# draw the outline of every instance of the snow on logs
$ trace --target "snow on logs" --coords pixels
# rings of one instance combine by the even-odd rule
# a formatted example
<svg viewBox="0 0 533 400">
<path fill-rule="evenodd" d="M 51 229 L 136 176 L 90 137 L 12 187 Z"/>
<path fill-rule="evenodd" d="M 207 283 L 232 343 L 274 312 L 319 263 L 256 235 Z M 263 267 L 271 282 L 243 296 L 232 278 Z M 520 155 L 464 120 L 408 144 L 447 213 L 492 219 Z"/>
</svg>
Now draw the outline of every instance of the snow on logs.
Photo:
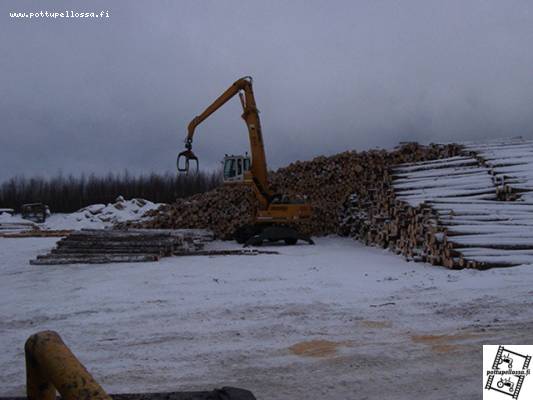
<svg viewBox="0 0 533 400">
<path fill-rule="evenodd" d="M 375 150 L 360 152 L 350 151 L 327 157 L 323 156 L 304 162 L 299 161 L 270 174 L 271 183 L 275 191 L 291 198 L 305 198 L 313 205 L 312 219 L 300 223 L 298 227 L 303 233 L 314 235 L 340 234 L 353 237 L 367 244 L 387 248 L 414 261 L 424 261 L 453 268 L 484 268 L 533 263 L 533 234 L 527 233 L 533 222 L 533 170 L 530 165 L 533 161 L 533 141 L 510 140 L 480 144 L 473 143 L 423 146 L 415 143 L 406 143 L 391 151 Z M 253 223 L 257 204 L 250 188 L 239 184 L 220 187 L 208 193 L 199 194 L 149 212 L 150 220 L 125 225 L 159 229 L 194 228 L 211 229 L 218 238 L 229 239 L 238 226 Z"/>
<path fill-rule="evenodd" d="M 533 263 L 533 188 L 533 141 L 510 140 L 483 144 L 466 143 L 461 156 L 427 162 L 404 164 L 398 165 L 391 170 L 396 204 L 382 228 L 387 240 L 378 240 L 377 244 L 385 245 L 414 260 L 421 260 L 453 268 L 467 267 L 480 269 Z M 388 232 L 394 232 L 392 238 L 386 236 Z"/>
<path fill-rule="evenodd" d="M 426 160 L 454 156 L 461 150 L 459 145 L 434 145 L 424 146 L 414 143 L 407 143 L 392 151 L 376 150 L 362 152 L 348 151 L 328 157 L 322 156 L 309 161 L 298 161 L 269 174 L 274 191 L 294 199 L 307 199 L 313 207 L 313 215 L 310 220 L 299 223 L 298 229 L 304 233 L 312 235 L 341 234 L 350 234 L 351 227 L 339 223 L 345 218 L 345 204 L 350 194 L 356 193 L 358 207 L 367 211 L 372 218 L 379 218 L 380 208 L 373 205 L 391 202 L 393 194 L 390 185 L 389 167 L 393 164 Z M 237 228 L 254 222 L 254 214 L 257 209 L 257 203 L 251 189 L 245 185 L 233 184 L 220 187 L 212 191 L 185 198 L 146 214 L 151 220 L 138 223 L 128 223 L 124 225 L 148 228 L 172 229 L 181 228 L 199 228 L 212 230 L 218 238 L 230 239 Z"/>
<path fill-rule="evenodd" d="M 203 250 L 205 243 L 213 239 L 211 233 L 200 230 L 149 230 L 135 229 L 121 230 L 83 229 L 74 232 L 59 241 L 56 247 L 48 254 L 38 256 L 29 264 L 38 265 L 53 265 L 83 263 L 93 264 L 104 263 L 157 261 L 162 257 L 178 254 L 188 254 Z"/>
<path fill-rule="evenodd" d="M 465 152 L 476 158 L 479 162 L 487 168 L 497 187 L 500 200 L 515 200 L 519 199 L 523 201 L 533 202 L 533 141 L 517 138 L 515 139 L 491 141 L 483 144 L 477 143 L 466 143 L 464 146 Z"/>
<path fill-rule="evenodd" d="M 165 205 L 156 210 L 150 211 L 144 215 L 150 220 L 139 222 L 127 222 L 118 226 L 157 229 L 210 229 L 218 238 L 230 239 L 234 231 L 241 226 L 253 223 L 255 210 L 257 209 L 257 202 L 250 187 L 239 183 L 220 187 L 208 192 L 195 195 L 182 199 L 177 199 L 175 203 Z"/>
</svg>

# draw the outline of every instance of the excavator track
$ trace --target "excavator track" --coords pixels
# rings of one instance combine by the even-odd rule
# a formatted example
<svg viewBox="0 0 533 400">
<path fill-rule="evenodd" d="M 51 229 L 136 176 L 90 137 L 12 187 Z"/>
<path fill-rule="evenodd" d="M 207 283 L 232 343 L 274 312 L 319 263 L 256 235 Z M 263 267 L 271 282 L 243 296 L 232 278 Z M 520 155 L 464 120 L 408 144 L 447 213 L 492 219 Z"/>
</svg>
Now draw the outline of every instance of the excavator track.
<svg viewBox="0 0 533 400">
<path fill-rule="evenodd" d="M 287 245 L 295 245 L 299 240 L 307 242 L 309 244 L 314 244 L 313 240 L 307 235 L 300 233 L 293 227 L 281 225 L 246 225 L 236 230 L 234 237 L 237 242 L 246 246 L 261 246 L 265 241 L 269 243 L 283 241 Z"/>
</svg>

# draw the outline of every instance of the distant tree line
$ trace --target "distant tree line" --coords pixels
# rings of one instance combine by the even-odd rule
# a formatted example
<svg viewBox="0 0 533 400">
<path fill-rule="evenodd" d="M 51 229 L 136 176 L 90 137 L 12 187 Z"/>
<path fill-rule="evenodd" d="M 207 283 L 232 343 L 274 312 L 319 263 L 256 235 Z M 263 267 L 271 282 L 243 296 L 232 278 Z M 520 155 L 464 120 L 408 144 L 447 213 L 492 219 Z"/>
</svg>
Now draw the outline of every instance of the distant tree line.
<svg viewBox="0 0 533 400">
<path fill-rule="evenodd" d="M 211 190 L 221 183 L 221 172 L 202 173 L 187 175 L 165 174 L 161 175 L 157 174 L 134 176 L 126 171 L 121 174 L 109 174 L 105 176 L 83 175 L 76 177 L 71 175 L 67 176 L 60 174 L 51 178 L 17 176 L 6 181 L 0 185 L 0 208 L 12 208 L 19 212 L 21 204 L 40 202 L 49 206 L 52 212 L 72 212 L 88 205 L 102 203 L 106 204 L 112 202 L 121 194 L 125 199 L 142 198 L 155 202 L 171 203 L 176 199 Z"/>
</svg>

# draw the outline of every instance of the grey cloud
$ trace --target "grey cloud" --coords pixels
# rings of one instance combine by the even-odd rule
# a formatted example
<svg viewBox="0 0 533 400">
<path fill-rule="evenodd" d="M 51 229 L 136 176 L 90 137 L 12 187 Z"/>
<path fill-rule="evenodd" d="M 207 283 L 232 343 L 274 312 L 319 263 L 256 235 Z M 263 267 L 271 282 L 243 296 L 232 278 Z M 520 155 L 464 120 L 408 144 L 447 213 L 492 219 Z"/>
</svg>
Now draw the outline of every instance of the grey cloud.
<svg viewBox="0 0 533 400">
<path fill-rule="evenodd" d="M 0 5 L 1 97 L 0 180 L 16 174 L 123 171 L 126 167 L 134 172 L 173 171 L 176 152 L 181 149 L 189 120 L 197 114 L 238 77 L 252 74 L 261 115 L 269 162 L 272 168 L 300 159 L 351 149 L 365 149 L 377 146 L 389 148 L 404 140 L 449 141 L 520 135 L 533 138 L 533 75 L 530 70 L 533 63 L 533 6 L 531 2 L 406 0 L 402 1 L 200 1 L 38 1 L 5 0 Z M 241 120 L 238 100 L 233 101 L 198 128 L 194 146 L 203 167 L 213 168 L 225 153 L 240 153 L 248 150 L 247 132 Z M 110 10 L 111 18 L 104 20 L 16 20 L 9 18 L 9 11 L 42 10 Z"/>
</svg>

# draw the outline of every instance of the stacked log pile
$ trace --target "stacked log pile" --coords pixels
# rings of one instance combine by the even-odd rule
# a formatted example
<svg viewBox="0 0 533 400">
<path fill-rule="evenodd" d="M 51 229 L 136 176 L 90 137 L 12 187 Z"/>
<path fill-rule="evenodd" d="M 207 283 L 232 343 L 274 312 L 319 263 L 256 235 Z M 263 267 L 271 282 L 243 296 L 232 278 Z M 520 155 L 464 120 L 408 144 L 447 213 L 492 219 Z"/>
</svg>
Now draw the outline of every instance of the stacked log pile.
<svg viewBox="0 0 533 400">
<path fill-rule="evenodd" d="M 445 260 L 444 265 L 457 268 L 467 267 L 480 269 L 528 264 L 533 264 L 533 234 L 531 230 L 533 223 L 533 203 L 460 199 L 455 201 L 448 199 L 444 201 L 432 201 L 428 203 L 434 211 L 437 229 L 441 232 L 435 239 L 435 245 Z"/>
<path fill-rule="evenodd" d="M 480 144 L 422 146 L 411 142 L 391 151 L 375 150 L 364 152 L 346 152 L 329 157 L 318 157 L 308 162 L 296 162 L 271 174 L 271 182 L 276 191 L 294 198 L 303 197 L 313 205 L 313 217 L 299 226 L 300 230 L 310 235 L 340 234 L 353 237 L 367 244 L 387 248 L 413 261 L 424 261 L 453 268 L 484 268 L 533 263 L 533 236 L 528 230 L 533 221 L 533 172 L 529 166 L 533 159 L 533 142 L 520 140 Z M 257 205 L 250 189 L 241 185 L 231 185 L 175 202 L 152 212 L 150 221 L 141 223 L 144 228 L 205 228 L 213 230 L 218 237 L 228 239 L 237 227 L 252 222 Z"/>
<path fill-rule="evenodd" d="M 533 169 L 531 168 L 533 163 L 533 141 L 518 138 L 507 140 L 497 140 L 484 143 L 466 143 L 464 146 L 465 152 L 476 158 L 480 163 L 488 169 L 497 187 L 497 191 L 498 199 L 510 201 L 516 200 L 529 201 L 533 202 Z"/>
<path fill-rule="evenodd" d="M 528 264 L 533 264 L 533 236 L 530 232 L 530 227 L 533 223 L 533 203 L 530 196 L 533 192 L 533 186 L 529 180 L 528 161 L 533 161 L 533 142 L 519 141 L 479 145 L 467 144 L 463 156 L 429 162 L 400 165 L 392 169 L 394 191 L 397 203 L 390 214 L 391 218 L 383 227 L 384 234 L 394 231 L 393 240 L 385 244 L 408 257 L 454 268 L 475 268 L 480 269 Z M 404 209 L 401 219 L 392 219 L 399 209 Z"/>
<path fill-rule="evenodd" d="M 318 157 L 308 162 L 296 162 L 271 174 L 271 183 L 276 191 L 294 198 L 303 197 L 313 205 L 313 217 L 299 226 L 300 230 L 309 235 L 339 234 L 353 237 L 369 245 L 387 248 L 413 261 L 424 261 L 453 268 L 484 268 L 533 263 L 533 234 L 529 233 L 533 220 L 533 141 L 511 140 L 479 144 L 474 143 L 424 146 L 413 143 L 404 144 L 392 151 L 376 150 L 361 152 L 346 152 L 329 157 Z M 151 213 L 152 220 L 141 225 L 152 228 L 205 228 L 213 230 L 219 238 L 229 238 L 237 227 L 251 222 L 257 205 L 251 192 L 246 186 L 232 185 L 176 202 Z"/>
<path fill-rule="evenodd" d="M 381 150 L 374 150 L 362 152 L 349 151 L 329 157 L 318 157 L 308 162 L 297 162 L 279 170 L 271 175 L 271 181 L 278 191 L 293 197 L 304 195 L 313 205 L 313 217 L 302 225 L 302 230 L 311 235 L 348 234 L 367 240 L 369 236 L 376 234 L 381 230 L 381 221 L 387 218 L 386 214 L 394 201 L 390 169 L 394 164 L 437 159 L 457 155 L 462 149 L 456 144 L 422 146 L 416 143 L 406 143 L 391 151 Z M 346 208 L 350 203 L 365 219 L 365 223 L 359 226 L 356 233 L 352 225 L 351 216 L 347 216 Z M 354 216 L 353 219 L 360 221 L 360 217 Z M 373 242 L 372 237 L 368 242 Z"/>
<path fill-rule="evenodd" d="M 461 150 L 459 145 L 436 145 L 424 146 L 414 143 L 407 143 L 392 151 L 376 150 L 361 152 L 350 151 L 327 157 L 318 157 L 310 161 L 293 163 L 288 166 L 270 174 L 270 181 L 275 191 L 294 199 L 305 198 L 313 205 L 313 217 L 308 221 L 301 223 L 298 227 L 302 232 L 311 235 L 322 235 L 346 232 L 347 228 L 340 225 L 347 197 L 353 193 L 357 193 L 358 207 L 368 211 L 371 219 L 380 219 L 381 203 L 388 204 L 393 200 L 394 193 L 391 188 L 390 166 L 397 163 L 428 160 L 456 155 Z M 151 220 L 137 223 L 128 223 L 124 226 L 165 229 L 188 228 L 211 229 L 218 238 L 230 239 L 236 228 L 253 222 L 257 204 L 251 189 L 244 185 L 233 184 L 221 187 L 209 192 L 178 200 L 173 204 L 167 205 L 146 214 Z"/>
<path fill-rule="evenodd" d="M 455 268 L 473 265 L 461 265 L 460 261 L 449 252 L 445 227 L 440 223 L 438 209 L 434 204 L 459 203 L 471 201 L 496 199 L 496 190 L 486 168 L 480 165 L 478 161 L 472 157 L 457 156 L 453 157 L 425 162 L 401 164 L 391 168 L 395 201 L 388 213 L 389 218 L 384 223 L 377 244 L 390 248 L 409 259 Z"/>
<path fill-rule="evenodd" d="M 209 232 L 197 230 L 98 230 L 86 229 L 72 233 L 58 242 L 56 247 L 49 254 L 37 256 L 36 260 L 31 260 L 29 264 L 40 265 L 50 265 L 84 263 L 88 264 L 107 263 L 157 261 L 162 257 L 171 256 L 177 254 L 188 254 L 203 250 L 205 243 L 214 239 Z"/>
<path fill-rule="evenodd" d="M 240 226 L 253 223 L 257 203 L 252 191 L 249 187 L 241 184 L 234 184 L 230 186 L 223 186 L 209 192 L 195 195 L 184 199 L 178 199 L 175 203 L 162 206 L 156 210 L 150 211 L 143 216 L 149 219 L 141 222 L 128 222 L 118 225 L 118 227 L 134 227 L 152 229 L 210 229 L 218 238 L 229 239 L 235 230 Z"/>
</svg>

